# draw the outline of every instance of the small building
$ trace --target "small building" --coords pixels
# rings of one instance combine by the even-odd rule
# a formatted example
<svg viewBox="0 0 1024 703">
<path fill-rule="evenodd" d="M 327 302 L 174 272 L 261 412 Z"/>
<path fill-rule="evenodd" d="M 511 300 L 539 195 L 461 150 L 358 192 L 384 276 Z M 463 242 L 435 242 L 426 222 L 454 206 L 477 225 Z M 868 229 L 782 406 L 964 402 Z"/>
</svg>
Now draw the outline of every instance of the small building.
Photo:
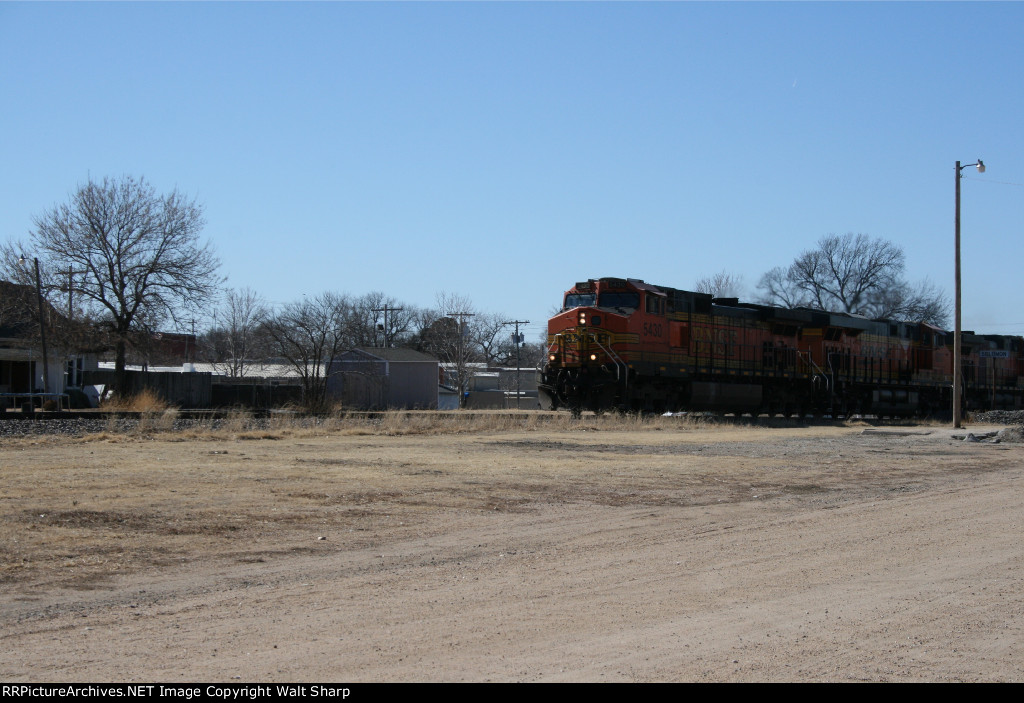
<svg viewBox="0 0 1024 703">
<path fill-rule="evenodd" d="M 95 353 L 80 352 L 80 340 L 74 325 L 44 300 L 43 305 L 46 336 L 46 359 L 44 363 L 39 321 L 39 304 L 35 287 L 0 280 L 0 409 L 19 405 L 33 396 L 37 404 L 46 399 L 61 400 L 62 406 L 67 407 L 69 390 L 82 388 L 83 373 L 97 368 L 97 358 Z M 84 402 L 81 394 L 75 394 L 76 402 Z M 44 397 L 44 389 L 51 397 Z"/>
<path fill-rule="evenodd" d="M 197 339 L 195 334 L 171 332 L 154 332 L 142 340 L 140 345 L 133 350 L 133 356 L 143 357 L 145 366 L 172 366 L 180 364 L 195 363 L 197 352 Z"/>
<path fill-rule="evenodd" d="M 473 409 L 537 409 L 539 405 L 536 375 L 536 370 L 531 368 L 500 368 L 496 367 L 485 371 L 478 371 L 469 380 L 469 387 L 465 407 Z"/>
<path fill-rule="evenodd" d="M 438 409 L 438 390 L 439 364 L 437 359 L 415 350 L 394 348 L 363 348 L 347 351 L 331 362 L 328 373 L 327 392 L 329 398 L 340 401 L 344 406 L 356 409 Z"/>
<path fill-rule="evenodd" d="M 439 385 L 438 390 L 438 410 L 451 411 L 460 409 L 460 399 L 458 389 L 445 385 Z"/>
</svg>

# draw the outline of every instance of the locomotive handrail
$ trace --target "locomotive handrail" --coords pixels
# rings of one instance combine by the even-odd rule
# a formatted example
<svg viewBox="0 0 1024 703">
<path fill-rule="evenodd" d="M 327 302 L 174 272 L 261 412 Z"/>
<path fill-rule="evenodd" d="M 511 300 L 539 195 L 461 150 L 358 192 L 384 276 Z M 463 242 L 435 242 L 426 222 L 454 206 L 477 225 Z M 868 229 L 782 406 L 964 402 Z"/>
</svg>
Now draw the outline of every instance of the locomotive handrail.
<svg viewBox="0 0 1024 703">
<path fill-rule="evenodd" d="M 589 336 L 592 341 L 614 361 L 616 369 L 617 380 L 623 380 L 624 384 L 623 389 L 624 396 L 628 388 L 628 381 L 629 375 L 628 370 L 628 366 L 612 349 L 601 344 L 594 333 L 590 333 Z M 620 364 L 625 373 L 624 380 L 620 374 L 619 368 Z"/>
<path fill-rule="evenodd" d="M 612 358 L 618 369 L 618 364 L 622 364 L 625 369 L 626 365 L 621 359 L 610 347 L 604 347 L 597 338 L 597 335 L 593 333 L 589 333 L 588 335 L 591 341 L 595 344 L 610 357 Z"/>
<path fill-rule="evenodd" d="M 836 370 L 833 361 L 833 356 L 837 356 L 836 352 L 831 352 L 826 352 L 826 357 L 831 377 L 831 382 L 832 386 L 830 390 L 829 400 L 830 406 L 834 404 L 835 398 L 836 380 L 835 382 Z M 842 358 L 840 354 L 840 358 Z"/>
<path fill-rule="evenodd" d="M 546 356 L 550 356 L 553 348 L 557 347 L 558 349 L 557 353 L 559 357 L 563 357 L 562 348 L 563 350 L 563 345 L 559 342 L 559 338 L 563 337 L 562 333 L 557 333 L 554 335 L 555 340 L 549 345 L 546 352 Z"/>
<path fill-rule="evenodd" d="M 798 357 L 803 357 L 806 353 L 806 361 L 816 370 L 817 374 L 824 378 L 826 383 L 826 388 L 829 389 L 829 377 L 813 360 L 809 352 L 804 352 L 797 350 Z"/>
</svg>

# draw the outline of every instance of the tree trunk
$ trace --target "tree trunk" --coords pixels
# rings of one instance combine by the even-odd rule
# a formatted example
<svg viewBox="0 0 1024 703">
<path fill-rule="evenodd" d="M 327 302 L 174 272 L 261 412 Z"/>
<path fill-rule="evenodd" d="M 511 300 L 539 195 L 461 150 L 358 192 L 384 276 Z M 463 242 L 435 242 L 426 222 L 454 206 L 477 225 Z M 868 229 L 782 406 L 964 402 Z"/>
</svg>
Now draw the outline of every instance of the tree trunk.
<svg viewBox="0 0 1024 703">
<path fill-rule="evenodd" d="M 123 338 L 119 338 L 116 343 L 115 348 L 115 383 L 114 392 L 119 396 L 124 397 L 127 386 L 126 357 L 126 343 Z"/>
</svg>

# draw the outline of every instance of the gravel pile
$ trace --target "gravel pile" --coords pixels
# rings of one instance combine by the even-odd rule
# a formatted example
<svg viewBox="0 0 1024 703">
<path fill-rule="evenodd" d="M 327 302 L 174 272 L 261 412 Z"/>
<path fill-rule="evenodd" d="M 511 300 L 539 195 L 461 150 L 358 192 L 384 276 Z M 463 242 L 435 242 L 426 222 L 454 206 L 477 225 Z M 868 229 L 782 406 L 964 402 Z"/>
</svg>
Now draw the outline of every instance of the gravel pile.
<svg viewBox="0 0 1024 703">
<path fill-rule="evenodd" d="M 998 425 L 1003 425 L 1006 427 L 995 434 L 995 442 L 1024 443 L 1024 411 L 1014 411 L 996 410 L 971 414 L 970 419 L 973 422 Z"/>
<path fill-rule="evenodd" d="M 1024 426 L 1017 426 L 1002 429 L 997 434 L 997 439 L 1002 442 L 1017 443 L 1024 443 Z"/>
<path fill-rule="evenodd" d="M 1024 425 L 1024 411 L 1012 411 L 997 410 L 971 414 L 971 419 L 975 422 L 990 424 L 1005 425 L 1009 426 L 1014 425 Z"/>
</svg>

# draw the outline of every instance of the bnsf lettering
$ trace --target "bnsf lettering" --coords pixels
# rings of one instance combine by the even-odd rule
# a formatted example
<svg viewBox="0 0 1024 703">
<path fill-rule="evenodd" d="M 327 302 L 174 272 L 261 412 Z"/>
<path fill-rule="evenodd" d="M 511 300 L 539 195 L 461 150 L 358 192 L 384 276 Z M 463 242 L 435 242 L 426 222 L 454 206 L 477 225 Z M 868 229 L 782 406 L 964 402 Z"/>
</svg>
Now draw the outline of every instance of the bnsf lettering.
<svg viewBox="0 0 1024 703">
<path fill-rule="evenodd" d="M 660 323 L 651 323 L 645 322 L 643 325 L 643 336 L 661 337 L 663 333 L 663 325 Z"/>
<path fill-rule="evenodd" d="M 884 346 L 861 346 L 861 355 L 865 357 L 869 357 L 885 359 L 888 358 L 888 348 Z"/>
<path fill-rule="evenodd" d="M 567 344 L 577 344 L 583 337 L 576 333 L 564 333 L 563 338 Z M 592 336 L 599 343 L 605 345 L 609 344 L 609 335 L 605 333 L 601 333 Z M 591 339 L 591 335 L 588 335 L 584 338 Z"/>
<path fill-rule="evenodd" d="M 726 329 L 714 329 L 706 327 L 695 327 L 693 331 L 694 343 L 694 354 L 713 354 L 719 356 L 728 356 L 736 342 L 738 335 L 736 330 Z"/>
</svg>

